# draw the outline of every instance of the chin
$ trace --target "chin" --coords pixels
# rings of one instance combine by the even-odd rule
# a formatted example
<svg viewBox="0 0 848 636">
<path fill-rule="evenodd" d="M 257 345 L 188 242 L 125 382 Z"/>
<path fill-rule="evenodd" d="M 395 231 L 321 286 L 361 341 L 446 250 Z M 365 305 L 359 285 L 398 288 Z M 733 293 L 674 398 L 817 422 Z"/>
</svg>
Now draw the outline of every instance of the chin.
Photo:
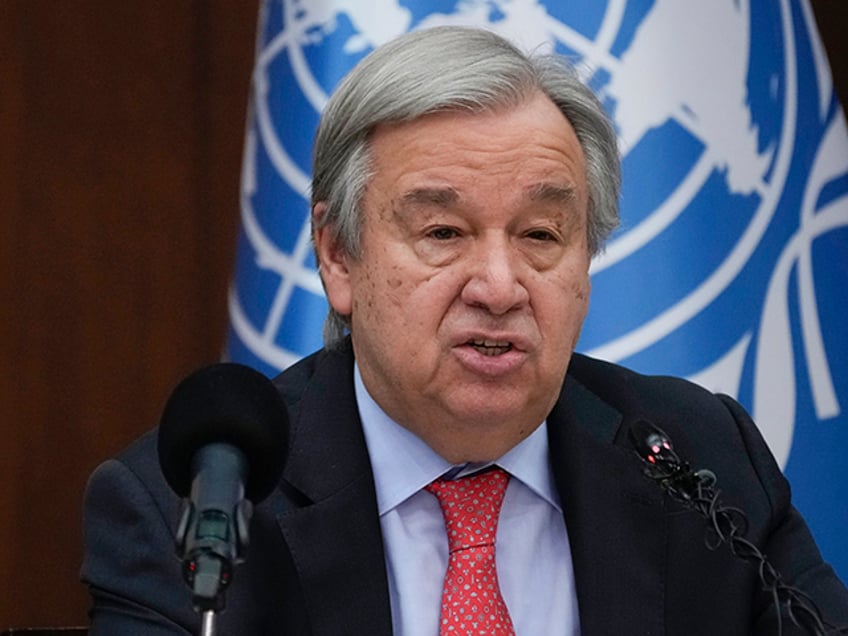
<svg viewBox="0 0 848 636">
<path fill-rule="evenodd" d="M 509 422 L 516 422 L 533 417 L 532 403 L 525 400 L 518 401 L 506 399 L 502 399 L 502 395 L 491 399 L 482 399 L 478 398 L 465 400 L 451 409 L 459 421 L 488 428 Z M 539 419 L 539 424 L 546 414 L 544 414 Z"/>
</svg>

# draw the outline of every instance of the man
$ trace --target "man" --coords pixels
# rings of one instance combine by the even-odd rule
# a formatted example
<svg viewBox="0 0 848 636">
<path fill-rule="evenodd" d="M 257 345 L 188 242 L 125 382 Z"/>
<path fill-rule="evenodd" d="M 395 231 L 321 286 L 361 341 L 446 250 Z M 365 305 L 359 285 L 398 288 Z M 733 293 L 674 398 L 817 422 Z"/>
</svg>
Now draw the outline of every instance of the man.
<svg viewBox="0 0 848 636">
<path fill-rule="evenodd" d="M 711 550 L 705 520 L 671 500 L 645 473 L 629 436 L 635 422 L 646 420 L 665 429 L 687 461 L 717 473 L 725 504 L 746 510 L 749 539 L 790 584 L 811 598 L 827 624 L 848 623 L 848 593 L 822 559 L 804 523 L 790 503 L 789 488 L 751 420 L 736 403 L 676 379 L 647 377 L 572 353 L 589 303 L 589 262 L 617 222 L 618 166 L 614 133 L 599 104 L 571 71 L 550 58 L 530 58 L 486 31 L 446 28 L 406 35 L 371 54 L 344 80 L 325 110 L 316 140 L 313 191 L 313 238 L 331 311 L 326 331 L 327 347 L 274 380 L 289 408 L 293 432 L 281 485 L 254 513 L 248 561 L 236 571 L 222 619 L 221 634 L 468 634 L 777 634 L 778 615 L 754 565 L 733 556 L 726 545 Z M 93 634 L 179 634 L 197 632 L 198 621 L 172 552 L 178 502 L 160 476 L 153 432 L 94 473 L 86 497 L 86 558 L 81 572 L 93 595 Z M 481 576 L 492 609 L 473 610 L 472 620 L 453 607 L 468 586 L 480 583 L 458 569 L 450 497 L 471 507 L 461 491 L 483 482 L 500 493 L 483 530 L 497 535 L 496 545 L 480 548 L 498 564 Z M 804 633 L 783 613 L 783 633 Z"/>
</svg>

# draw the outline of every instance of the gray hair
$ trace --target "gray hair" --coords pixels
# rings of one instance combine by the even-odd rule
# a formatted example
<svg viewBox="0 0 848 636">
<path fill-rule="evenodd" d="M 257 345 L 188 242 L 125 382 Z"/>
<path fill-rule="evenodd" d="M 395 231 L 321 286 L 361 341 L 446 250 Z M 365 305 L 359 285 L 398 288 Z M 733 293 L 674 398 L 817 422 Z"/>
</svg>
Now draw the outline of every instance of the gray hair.
<svg viewBox="0 0 848 636">
<path fill-rule="evenodd" d="M 487 30 L 458 27 L 440 27 L 406 34 L 371 52 L 344 78 L 328 102 L 317 131 L 313 157 L 312 205 L 323 201 L 327 208 L 322 217 L 313 220 L 313 232 L 327 226 L 335 240 L 350 257 L 360 257 L 361 214 L 360 203 L 370 176 L 368 137 L 378 124 L 410 121 L 431 113 L 446 111 L 482 112 L 518 106 L 540 91 L 549 97 L 572 125 L 584 153 L 589 194 L 587 238 L 591 255 L 597 254 L 619 221 L 620 164 L 615 132 L 598 99 L 562 58 L 550 55 L 527 55 L 501 37 Z M 349 328 L 349 318 L 330 309 L 324 329 L 324 341 L 328 347 L 338 342 Z"/>
</svg>

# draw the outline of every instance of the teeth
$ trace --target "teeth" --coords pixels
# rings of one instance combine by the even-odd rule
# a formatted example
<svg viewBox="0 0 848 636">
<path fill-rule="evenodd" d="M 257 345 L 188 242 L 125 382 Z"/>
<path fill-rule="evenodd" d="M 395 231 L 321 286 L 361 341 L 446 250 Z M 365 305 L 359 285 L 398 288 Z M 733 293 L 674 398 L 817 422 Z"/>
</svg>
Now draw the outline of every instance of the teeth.
<svg viewBox="0 0 848 636">
<path fill-rule="evenodd" d="M 480 353 L 487 356 L 496 356 L 508 352 L 512 347 L 511 343 L 485 339 L 473 340 L 468 343 L 471 346 Z"/>
<path fill-rule="evenodd" d="M 486 340 L 473 340 L 469 343 L 475 346 L 496 347 L 508 347 L 512 345 L 507 341 L 503 342 L 499 341 L 484 339 Z"/>
</svg>

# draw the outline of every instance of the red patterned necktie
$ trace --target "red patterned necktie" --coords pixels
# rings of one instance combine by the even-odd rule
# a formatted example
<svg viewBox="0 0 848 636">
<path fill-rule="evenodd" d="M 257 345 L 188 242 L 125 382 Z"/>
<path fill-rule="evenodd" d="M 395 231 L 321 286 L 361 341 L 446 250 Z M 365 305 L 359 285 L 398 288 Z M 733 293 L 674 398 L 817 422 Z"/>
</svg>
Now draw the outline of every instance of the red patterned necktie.
<svg viewBox="0 0 848 636">
<path fill-rule="evenodd" d="M 441 636 L 515 636 L 512 622 L 499 588 L 495 564 L 495 543 L 499 514 L 510 475 L 496 468 L 473 476 L 452 480 L 437 480 L 425 488 L 438 498 L 445 522 L 449 544 L 449 560 L 443 589 L 440 628 Z"/>
</svg>

